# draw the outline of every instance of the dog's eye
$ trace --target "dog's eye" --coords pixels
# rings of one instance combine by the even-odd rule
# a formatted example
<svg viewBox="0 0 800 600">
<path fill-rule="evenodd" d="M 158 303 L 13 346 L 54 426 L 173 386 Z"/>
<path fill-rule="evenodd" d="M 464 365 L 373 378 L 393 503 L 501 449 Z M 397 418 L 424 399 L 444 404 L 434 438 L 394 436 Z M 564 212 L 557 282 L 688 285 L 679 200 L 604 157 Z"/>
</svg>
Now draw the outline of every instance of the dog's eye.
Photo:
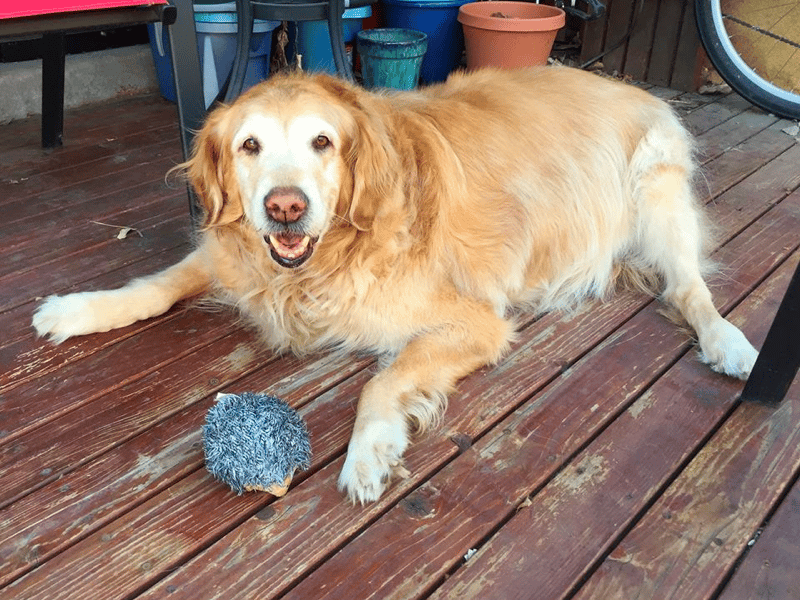
<svg viewBox="0 0 800 600">
<path fill-rule="evenodd" d="M 253 154 L 257 153 L 260 149 L 260 146 L 257 140 L 251 137 L 249 137 L 243 142 L 242 149 L 247 152 Z"/>
<path fill-rule="evenodd" d="M 327 149 L 331 145 L 331 141 L 327 136 L 320 134 L 312 141 L 312 145 L 315 150 L 320 151 Z"/>
</svg>

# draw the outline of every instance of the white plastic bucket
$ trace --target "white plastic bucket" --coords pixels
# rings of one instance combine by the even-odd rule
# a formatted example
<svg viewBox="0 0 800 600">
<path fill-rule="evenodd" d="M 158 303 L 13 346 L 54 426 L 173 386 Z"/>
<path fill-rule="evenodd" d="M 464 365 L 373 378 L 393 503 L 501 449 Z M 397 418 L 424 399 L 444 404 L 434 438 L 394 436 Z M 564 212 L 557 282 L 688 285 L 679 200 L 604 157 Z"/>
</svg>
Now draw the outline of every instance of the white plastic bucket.
<svg viewBox="0 0 800 600">
<path fill-rule="evenodd" d="M 206 108 L 210 105 L 219 92 L 232 68 L 236 52 L 237 28 L 236 4 L 232 2 L 223 4 L 194 4 L 195 21 L 203 80 L 203 91 Z M 244 79 L 243 89 L 247 89 L 268 77 L 269 69 L 272 31 L 280 25 L 280 21 L 256 20 L 253 25 L 248 63 Z"/>
</svg>

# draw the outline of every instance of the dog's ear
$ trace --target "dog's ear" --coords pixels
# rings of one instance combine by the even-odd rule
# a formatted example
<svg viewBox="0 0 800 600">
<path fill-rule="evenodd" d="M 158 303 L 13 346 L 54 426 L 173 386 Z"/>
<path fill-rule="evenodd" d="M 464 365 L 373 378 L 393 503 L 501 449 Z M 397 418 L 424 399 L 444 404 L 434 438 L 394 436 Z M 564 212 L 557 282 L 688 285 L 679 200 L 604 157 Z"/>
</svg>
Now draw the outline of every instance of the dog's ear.
<svg viewBox="0 0 800 600">
<path fill-rule="evenodd" d="M 367 92 L 333 78 L 322 77 L 317 80 L 331 93 L 347 107 L 354 124 L 342 146 L 342 154 L 347 167 L 346 179 L 341 189 L 337 205 L 337 214 L 353 224 L 358 229 L 364 231 L 369 230 L 382 205 L 391 195 L 395 194 L 398 175 L 401 171 L 398 155 L 389 134 L 387 116 L 378 114 Z"/>
<path fill-rule="evenodd" d="M 226 136 L 230 108 L 224 106 L 212 111 L 195 139 L 192 157 L 184 165 L 190 183 L 198 196 L 204 212 L 203 228 L 225 225 L 237 220 L 243 216 L 243 208 L 237 183 L 232 170 L 232 162 Z"/>
<path fill-rule="evenodd" d="M 376 127 L 376 122 L 364 114 L 359 114 L 356 119 L 357 126 L 353 141 L 346 156 L 346 160 L 353 179 L 351 196 L 347 214 L 348 219 L 358 228 L 364 230 L 369 229 L 383 202 L 388 201 L 390 196 L 395 193 L 396 175 L 399 171 L 393 144 L 381 122 Z"/>
</svg>

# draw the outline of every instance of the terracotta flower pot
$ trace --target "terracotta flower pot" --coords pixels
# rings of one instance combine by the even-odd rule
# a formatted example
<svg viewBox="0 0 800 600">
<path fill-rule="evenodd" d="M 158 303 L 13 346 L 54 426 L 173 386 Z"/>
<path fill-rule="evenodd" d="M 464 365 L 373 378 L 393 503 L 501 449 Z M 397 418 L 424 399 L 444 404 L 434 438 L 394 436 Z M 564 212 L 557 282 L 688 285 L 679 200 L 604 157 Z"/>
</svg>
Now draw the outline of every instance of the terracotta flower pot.
<svg viewBox="0 0 800 600">
<path fill-rule="evenodd" d="M 464 29 L 467 66 L 469 70 L 490 66 L 505 68 L 516 68 L 546 64 L 558 31 L 565 23 L 565 13 L 561 9 L 551 6 L 526 2 L 502 1 L 479 1 L 460 6 L 458 18 Z"/>
</svg>

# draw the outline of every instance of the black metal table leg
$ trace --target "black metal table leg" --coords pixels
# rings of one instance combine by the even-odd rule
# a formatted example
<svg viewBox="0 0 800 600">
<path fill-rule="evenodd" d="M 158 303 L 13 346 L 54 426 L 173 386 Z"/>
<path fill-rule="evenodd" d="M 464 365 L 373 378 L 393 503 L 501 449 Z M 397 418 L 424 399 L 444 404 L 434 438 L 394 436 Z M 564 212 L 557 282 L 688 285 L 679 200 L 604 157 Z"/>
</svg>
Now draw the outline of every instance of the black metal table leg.
<svg viewBox="0 0 800 600">
<path fill-rule="evenodd" d="M 349 81 L 354 81 L 354 78 L 351 66 L 347 60 L 344 45 L 343 24 L 344 0 L 330 0 L 328 8 L 328 21 L 332 50 L 334 61 L 338 74 Z"/>
<path fill-rule="evenodd" d="M 231 71 L 220 93 L 224 102 L 232 102 L 242 93 L 245 76 L 250 56 L 250 46 L 254 21 L 253 10 L 250 0 L 236 0 L 237 16 L 237 48 Z"/>
<path fill-rule="evenodd" d="M 202 75 L 197 47 L 197 40 L 194 22 L 194 13 L 192 0 L 170 0 L 177 10 L 176 20 L 169 28 L 173 70 L 175 84 L 179 124 L 184 160 L 188 159 L 191 153 L 195 132 L 199 131 L 207 113 L 204 100 L 202 84 Z M 195 224 L 199 216 L 197 200 L 191 187 L 189 191 L 189 202 L 190 214 Z"/>
<path fill-rule="evenodd" d="M 42 145 L 45 149 L 61 146 L 63 142 L 63 123 L 65 72 L 65 35 L 63 31 L 43 34 L 42 87 Z"/>
<path fill-rule="evenodd" d="M 742 393 L 741 400 L 773 405 L 777 405 L 783 400 L 800 367 L 800 263 L 791 280 L 771 326 L 757 360 Z"/>
</svg>

